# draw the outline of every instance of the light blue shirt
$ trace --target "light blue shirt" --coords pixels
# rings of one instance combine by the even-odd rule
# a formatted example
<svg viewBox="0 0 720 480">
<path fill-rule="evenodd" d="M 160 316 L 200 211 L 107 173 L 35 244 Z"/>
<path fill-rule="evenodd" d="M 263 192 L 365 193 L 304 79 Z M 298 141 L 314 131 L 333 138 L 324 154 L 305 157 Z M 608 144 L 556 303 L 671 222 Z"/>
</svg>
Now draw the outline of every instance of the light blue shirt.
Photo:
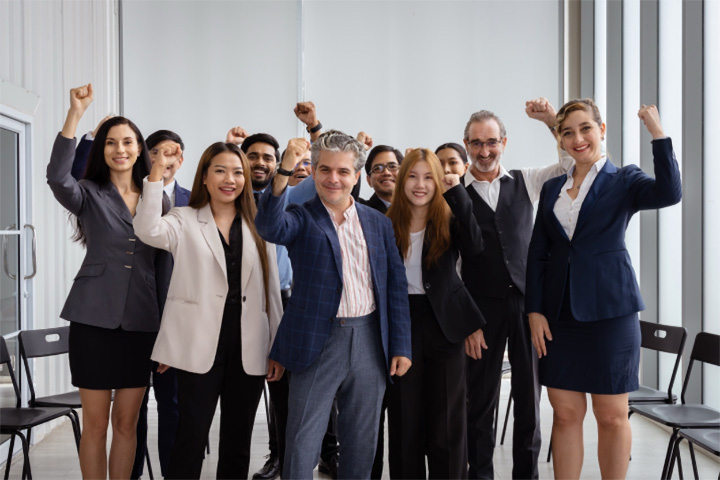
<svg viewBox="0 0 720 480">
<path fill-rule="evenodd" d="M 291 263 L 288 254 L 287 248 L 282 245 L 276 245 L 277 263 L 280 285 L 281 290 L 286 290 L 291 288 L 293 276 Z M 257 193 L 262 194 L 264 190 L 257 191 Z M 313 193 L 314 191 L 314 183 L 313 185 Z"/>
</svg>

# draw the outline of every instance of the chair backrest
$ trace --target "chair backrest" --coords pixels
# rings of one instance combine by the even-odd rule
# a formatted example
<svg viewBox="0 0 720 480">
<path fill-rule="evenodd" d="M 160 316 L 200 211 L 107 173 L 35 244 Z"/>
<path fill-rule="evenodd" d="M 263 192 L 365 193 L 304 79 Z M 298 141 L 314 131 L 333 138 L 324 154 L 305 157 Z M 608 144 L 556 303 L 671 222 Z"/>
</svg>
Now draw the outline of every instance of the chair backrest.
<svg viewBox="0 0 720 480">
<path fill-rule="evenodd" d="M 21 331 L 19 334 L 20 353 L 28 380 L 28 384 L 30 391 L 30 396 L 29 405 L 33 406 L 35 401 L 36 395 L 30 367 L 28 359 L 64 354 L 69 352 L 69 326 L 58 327 L 43 329 Z"/>
<path fill-rule="evenodd" d="M 672 390 L 675 380 L 682 358 L 687 336 L 687 332 L 685 328 L 681 326 L 672 326 L 640 321 L 641 337 L 641 347 L 657 351 L 676 354 L 676 358 L 667 391 L 669 399 L 672 399 Z"/>
<path fill-rule="evenodd" d="M 19 408 L 21 405 L 21 398 L 19 390 L 15 376 L 13 370 L 11 359 L 7 345 L 5 339 L 0 335 L 0 365 L 6 365 L 13 387 L 15 393 L 16 401 L 16 408 Z"/>
<path fill-rule="evenodd" d="M 699 332 L 696 337 L 691 354 L 685 380 L 682 391 L 681 397 L 682 403 L 685 403 L 685 394 L 689 381 L 693 365 L 696 360 L 703 363 L 709 363 L 716 366 L 720 366 L 720 335 L 712 334 L 708 332 Z"/>
</svg>

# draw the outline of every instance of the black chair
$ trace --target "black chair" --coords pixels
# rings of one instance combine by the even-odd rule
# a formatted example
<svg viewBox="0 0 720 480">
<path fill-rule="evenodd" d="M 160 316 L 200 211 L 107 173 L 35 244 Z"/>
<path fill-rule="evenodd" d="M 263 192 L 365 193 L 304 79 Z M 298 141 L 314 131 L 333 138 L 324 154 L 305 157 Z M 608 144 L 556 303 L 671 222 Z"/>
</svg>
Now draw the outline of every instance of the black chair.
<svg viewBox="0 0 720 480">
<path fill-rule="evenodd" d="M 699 475 L 694 450 L 693 445 L 697 445 L 716 456 L 720 456 L 720 430 L 716 429 L 683 429 L 678 432 L 678 437 L 674 445 L 675 454 L 669 472 L 669 479 L 672 475 L 673 471 L 673 465 L 676 458 L 680 467 L 680 451 L 678 447 L 683 438 L 688 441 L 695 480 L 699 480 Z M 679 468 L 680 472 L 680 476 L 682 480 L 681 468 Z M 720 473 L 717 478 L 720 480 Z"/>
<path fill-rule="evenodd" d="M 41 408 L 21 407 L 21 396 L 13 370 L 11 358 L 4 338 L 0 337 L 0 365 L 7 365 L 7 370 L 14 390 L 16 401 L 16 407 L 0 408 L 0 434 L 6 434 L 11 435 L 4 478 L 8 480 L 15 438 L 17 436 L 21 441 L 24 459 L 22 478 L 32 479 L 29 458 L 29 446 L 31 439 L 31 432 L 32 428 L 64 416 L 68 416 L 73 421 L 73 415 L 69 407 L 45 407 Z M 72 422 L 75 437 L 80 438 L 74 422 Z M 27 436 L 23 435 L 23 430 L 27 430 Z"/>
<path fill-rule="evenodd" d="M 76 410 L 82 407 L 79 391 L 76 389 L 69 392 L 41 397 L 37 397 L 34 385 L 29 359 L 66 354 L 69 350 L 69 326 L 35 330 L 22 331 L 18 334 L 20 350 L 20 354 L 27 378 L 30 395 L 28 406 L 33 407 L 68 407 L 72 413 L 73 431 L 77 434 L 75 439 L 79 449 L 80 435 L 80 420 Z"/>
<path fill-rule="evenodd" d="M 670 326 L 640 321 L 641 337 L 641 347 L 656 351 L 675 354 L 676 358 L 667 391 L 658 390 L 647 386 L 641 385 L 638 390 L 629 393 L 629 405 L 650 404 L 676 404 L 677 396 L 672 391 L 682 357 L 687 336 L 686 328 L 679 326 Z M 632 415 L 633 411 L 629 409 L 628 418 Z"/>
<path fill-rule="evenodd" d="M 21 331 L 18 336 L 19 337 L 20 353 L 27 377 L 30 394 L 30 398 L 28 403 L 30 407 L 66 407 L 70 409 L 72 414 L 73 430 L 75 434 L 75 439 L 79 449 L 81 427 L 78 414 L 76 409 L 82 408 L 80 394 L 77 389 L 67 392 L 37 398 L 29 362 L 30 359 L 66 354 L 69 352 L 69 326 L 62 327 Z M 145 456 L 149 478 L 154 479 L 153 472 L 148 449 L 146 447 Z"/>
<path fill-rule="evenodd" d="M 670 465 L 675 453 L 676 440 L 681 429 L 694 428 L 716 429 L 720 428 L 720 411 L 708 406 L 700 404 L 686 404 L 685 395 L 695 361 L 720 366 L 720 336 L 706 332 L 700 332 L 696 337 L 691 354 L 689 363 L 681 394 L 681 404 L 666 404 L 656 405 L 652 404 L 640 405 L 634 405 L 630 407 L 632 411 L 654 421 L 672 428 L 672 433 L 669 441 L 661 478 L 669 478 Z"/>
</svg>

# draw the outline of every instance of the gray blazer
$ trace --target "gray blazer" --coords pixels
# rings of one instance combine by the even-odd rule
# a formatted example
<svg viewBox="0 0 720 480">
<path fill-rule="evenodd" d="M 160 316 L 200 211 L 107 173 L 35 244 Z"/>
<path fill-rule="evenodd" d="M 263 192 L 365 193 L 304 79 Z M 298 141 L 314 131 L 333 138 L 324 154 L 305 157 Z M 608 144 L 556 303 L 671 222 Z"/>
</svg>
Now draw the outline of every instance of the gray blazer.
<svg viewBox="0 0 720 480">
<path fill-rule="evenodd" d="M 76 141 L 57 135 L 47 171 L 47 181 L 56 199 L 81 221 L 86 238 L 86 256 L 77 274 L 61 314 L 61 318 L 71 321 L 104 328 L 114 329 L 120 327 L 126 331 L 158 332 L 160 321 L 157 299 L 154 264 L 157 250 L 143 243 L 135 236 L 132 223 L 133 219 L 123 199 L 112 183 L 100 185 L 88 180 L 75 181 L 71 173 Z"/>
</svg>

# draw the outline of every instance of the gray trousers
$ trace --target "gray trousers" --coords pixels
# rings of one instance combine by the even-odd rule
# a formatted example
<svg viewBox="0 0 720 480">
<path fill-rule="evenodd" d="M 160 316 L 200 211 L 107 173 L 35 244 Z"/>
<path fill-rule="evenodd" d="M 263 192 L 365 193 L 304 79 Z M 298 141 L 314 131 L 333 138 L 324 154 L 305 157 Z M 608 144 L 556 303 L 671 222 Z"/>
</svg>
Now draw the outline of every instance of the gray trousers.
<svg viewBox="0 0 720 480">
<path fill-rule="evenodd" d="M 337 435 L 339 443 L 338 477 L 344 479 L 369 479 L 375 455 L 381 405 L 386 385 L 386 367 L 376 313 L 361 317 L 334 319 L 331 334 L 317 360 L 308 368 L 300 372 L 292 372 L 290 379 L 289 404 L 283 477 L 287 479 L 312 479 L 314 469 L 320 455 L 321 441 L 326 431 L 333 401 L 337 397 L 338 412 Z"/>
</svg>

